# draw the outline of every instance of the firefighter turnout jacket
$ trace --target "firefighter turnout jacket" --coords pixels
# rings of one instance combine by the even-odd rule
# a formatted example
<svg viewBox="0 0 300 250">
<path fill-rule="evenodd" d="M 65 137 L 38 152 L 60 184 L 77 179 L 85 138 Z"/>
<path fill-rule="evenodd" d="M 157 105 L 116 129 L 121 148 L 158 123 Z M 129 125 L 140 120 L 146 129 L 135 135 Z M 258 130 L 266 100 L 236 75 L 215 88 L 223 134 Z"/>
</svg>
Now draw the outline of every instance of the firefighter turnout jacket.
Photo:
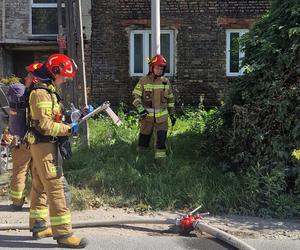
<svg viewBox="0 0 300 250">
<path fill-rule="evenodd" d="M 32 130 L 36 132 L 40 136 L 42 140 L 50 137 L 54 138 L 58 136 L 69 136 L 71 133 L 71 129 L 70 125 L 62 123 L 62 108 L 59 103 L 59 97 L 55 91 L 55 87 L 52 85 L 46 86 L 48 85 L 43 83 L 39 83 L 35 85 L 35 89 L 31 90 L 29 97 L 29 114 L 30 126 Z M 33 143 L 29 141 L 30 144 L 34 144 Z M 41 142 L 47 142 L 46 140 Z"/>
<path fill-rule="evenodd" d="M 153 80 L 150 75 L 148 75 L 140 79 L 133 91 L 134 100 L 133 105 L 135 106 L 139 113 L 147 109 L 148 113 L 146 120 L 153 121 L 157 123 L 167 122 L 168 118 L 168 114 L 172 115 L 175 111 L 175 102 L 174 97 L 170 83 L 168 79 L 164 77 L 159 77 Z"/>
</svg>

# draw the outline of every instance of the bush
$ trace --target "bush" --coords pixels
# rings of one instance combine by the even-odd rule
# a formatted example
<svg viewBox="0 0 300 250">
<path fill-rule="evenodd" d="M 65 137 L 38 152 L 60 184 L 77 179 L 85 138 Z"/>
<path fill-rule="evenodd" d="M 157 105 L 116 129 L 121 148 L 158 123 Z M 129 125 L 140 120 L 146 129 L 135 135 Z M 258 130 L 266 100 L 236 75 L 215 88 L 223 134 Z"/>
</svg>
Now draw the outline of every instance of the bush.
<svg viewBox="0 0 300 250">
<path fill-rule="evenodd" d="M 227 168 L 234 171 L 243 178 L 247 200 L 247 209 L 252 210 L 257 214 L 284 215 L 299 215 L 300 212 L 298 202 L 300 190 L 298 185 L 299 181 L 299 162 L 292 157 L 292 152 L 300 147 L 300 118 L 299 114 L 300 88 L 299 66 L 300 58 L 300 28 L 299 24 L 300 16 L 300 6 L 298 0 L 285 1 L 273 0 L 269 13 L 262 18 L 242 40 L 245 48 L 246 57 L 244 63 L 246 74 L 240 79 L 232 83 L 225 101 L 225 105 L 220 110 L 224 123 L 215 137 L 211 139 L 216 142 L 220 156 L 224 161 Z M 293 209 L 285 210 L 282 205 L 285 199 Z"/>
<path fill-rule="evenodd" d="M 21 78 L 14 76 L 16 75 L 12 75 L 11 76 L 4 78 L 2 78 L 0 79 L 0 83 L 6 84 L 19 83 L 21 79 Z"/>
</svg>

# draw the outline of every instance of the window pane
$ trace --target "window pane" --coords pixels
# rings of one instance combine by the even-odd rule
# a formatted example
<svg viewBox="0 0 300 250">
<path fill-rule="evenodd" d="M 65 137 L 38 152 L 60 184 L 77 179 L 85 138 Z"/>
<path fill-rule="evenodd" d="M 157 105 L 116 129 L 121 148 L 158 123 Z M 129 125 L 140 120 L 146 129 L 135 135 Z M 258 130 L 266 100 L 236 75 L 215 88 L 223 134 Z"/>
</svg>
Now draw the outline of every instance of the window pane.
<svg viewBox="0 0 300 250">
<path fill-rule="evenodd" d="M 170 73 L 170 62 L 171 58 L 170 47 L 170 34 L 161 34 L 161 55 L 162 55 L 166 58 L 167 62 L 167 66 L 166 73 Z"/>
<path fill-rule="evenodd" d="M 240 48 L 239 43 L 239 33 L 230 33 L 230 72 L 233 73 L 238 73 L 239 71 L 239 60 L 240 62 L 239 53 Z"/>
<path fill-rule="evenodd" d="M 32 34 L 57 34 L 58 32 L 58 23 L 57 8 L 32 8 Z M 62 12 L 63 18 L 64 21 L 65 19 L 65 13 L 64 8 Z"/>
<path fill-rule="evenodd" d="M 134 73 L 143 73 L 143 34 L 135 34 L 134 37 Z"/>
<path fill-rule="evenodd" d="M 161 34 L 161 55 L 162 55 L 166 58 L 167 62 L 167 66 L 166 73 L 170 73 L 170 62 L 171 58 L 170 45 L 170 34 Z M 149 55 L 151 55 L 151 59 L 153 57 L 152 52 L 152 48 L 151 33 L 149 36 Z"/>
<path fill-rule="evenodd" d="M 57 0 L 33 0 L 33 3 L 57 3 Z"/>
</svg>

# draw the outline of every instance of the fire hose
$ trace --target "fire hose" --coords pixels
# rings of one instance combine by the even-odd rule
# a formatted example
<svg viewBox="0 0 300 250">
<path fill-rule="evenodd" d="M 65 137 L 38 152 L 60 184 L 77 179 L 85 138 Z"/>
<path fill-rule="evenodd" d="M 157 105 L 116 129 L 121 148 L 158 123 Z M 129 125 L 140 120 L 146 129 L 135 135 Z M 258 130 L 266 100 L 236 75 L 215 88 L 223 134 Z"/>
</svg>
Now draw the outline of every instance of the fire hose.
<svg viewBox="0 0 300 250">
<path fill-rule="evenodd" d="M 139 225 L 153 224 L 157 224 L 174 225 L 180 228 L 180 229 L 188 232 L 193 230 L 197 230 L 208 234 L 238 249 L 243 250 L 254 250 L 256 249 L 236 237 L 205 223 L 202 216 L 208 215 L 208 213 L 192 215 L 194 214 L 190 213 L 189 214 L 182 216 L 174 221 L 174 219 L 137 219 L 127 220 L 105 221 L 89 221 L 76 222 L 71 225 L 75 228 L 104 227 L 126 225 L 134 225 L 141 224 Z M 0 231 L 7 230 L 29 230 L 28 224 L 0 224 Z"/>
</svg>

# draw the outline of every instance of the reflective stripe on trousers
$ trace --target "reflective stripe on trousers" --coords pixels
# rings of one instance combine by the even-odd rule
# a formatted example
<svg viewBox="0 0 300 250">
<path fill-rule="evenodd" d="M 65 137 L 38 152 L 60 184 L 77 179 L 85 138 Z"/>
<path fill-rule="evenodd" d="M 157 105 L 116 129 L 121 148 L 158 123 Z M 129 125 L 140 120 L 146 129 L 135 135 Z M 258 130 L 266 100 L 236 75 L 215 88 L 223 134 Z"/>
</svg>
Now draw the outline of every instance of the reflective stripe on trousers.
<svg viewBox="0 0 300 250">
<path fill-rule="evenodd" d="M 25 195 L 24 191 L 19 191 L 21 192 L 10 190 L 10 194 L 9 192 L 11 198 L 20 199 L 24 198 L 25 196 Z"/>
<path fill-rule="evenodd" d="M 168 115 L 168 111 L 164 109 L 157 109 L 147 108 L 146 110 L 150 113 L 146 116 L 149 117 L 154 117 L 154 116 L 158 118 L 163 116 Z"/>
<path fill-rule="evenodd" d="M 30 209 L 30 218 L 34 218 L 34 219 L 38 218 L 42 218 L 44 219 L 48 217 L 48 209 Z"/>
</svg>

